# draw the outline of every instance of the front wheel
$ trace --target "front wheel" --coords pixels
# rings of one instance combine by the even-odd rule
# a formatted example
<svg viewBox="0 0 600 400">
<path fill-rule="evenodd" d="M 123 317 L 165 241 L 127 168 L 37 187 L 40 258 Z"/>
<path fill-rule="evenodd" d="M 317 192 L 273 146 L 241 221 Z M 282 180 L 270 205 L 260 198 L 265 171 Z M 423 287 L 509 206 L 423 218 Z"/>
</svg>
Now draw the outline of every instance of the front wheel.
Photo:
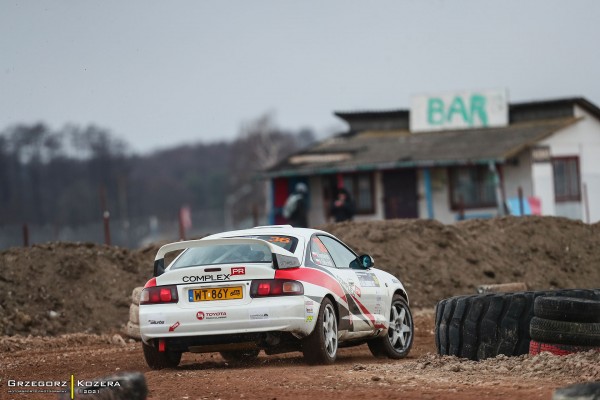
<svg viewBox="0 0 600 400">
<path fill-rule="evenodd" d="M 335 310 L 331 300 L 325 298 L 321 304 L 315 328 L 312 333 L 303 340 L 302 345 L 302 349 L 305 360 L 310 364 L 330 364 L 334 363 L 337 355 L 338 343 L 338 333 L 337 318 Z"/>
<path fill-rule="evenodd" d="M 166 368 L 174 368 L 178 366 L 180 362 L 182 356 L 182 352 L 177 352 L 169 351 L 159 352 L 157 348 L 143 343 L 142 344 L 144 356 L 148 366 L 154 370 L 158 370 Z"/>
<path fill-rule="evenodd" d="M 387 335 L 370 340 L 368 343 L 369 348 L 373 355 L 377 357 L 386 357 L 394 359 L 400 359 L 407 356 L 412 346 L 414 333 L 414 326 L 411 311 L 405 299 L 398 295 L 393 296 L 389 318 L 389 326 Z"/>
</svg>

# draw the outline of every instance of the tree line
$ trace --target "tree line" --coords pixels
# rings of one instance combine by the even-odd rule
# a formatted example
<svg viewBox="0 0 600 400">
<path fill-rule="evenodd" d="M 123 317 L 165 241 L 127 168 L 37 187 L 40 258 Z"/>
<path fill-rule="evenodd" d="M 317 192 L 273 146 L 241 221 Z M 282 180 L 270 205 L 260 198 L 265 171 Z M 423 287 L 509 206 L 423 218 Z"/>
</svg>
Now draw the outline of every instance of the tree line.
<svg viewBox="0 0 600 400">
<path fill-rule="evenodd" d="M 279 128 L 270 115 L 264 115 L 244 125 L 235 140 L 212 143 L 199 142 L 162 149 L 146 155 L 135 154 L 128 143 L 104 128 L 93 125 L 83 127 L 72 124 L 56 130 L 43 123 L 14 125 L 0 132 L 0 225 L 24 224 L 75 226 L 99 221 L 104 209 L 110 210 L 111 219 L 127 220 L 152 216 L 161 219 L 175 218 L 180 206 L 186 204 L 195 209 L 207 209 L 223 212 L 228 205 L 233 211 L 229 214 L 233 225 L 258 213 L 265 214 L 265 182 L 257 179 L 257 173 L 314 141 L 314 134 L 309 130 L 290 131 Z"/>
</svg>

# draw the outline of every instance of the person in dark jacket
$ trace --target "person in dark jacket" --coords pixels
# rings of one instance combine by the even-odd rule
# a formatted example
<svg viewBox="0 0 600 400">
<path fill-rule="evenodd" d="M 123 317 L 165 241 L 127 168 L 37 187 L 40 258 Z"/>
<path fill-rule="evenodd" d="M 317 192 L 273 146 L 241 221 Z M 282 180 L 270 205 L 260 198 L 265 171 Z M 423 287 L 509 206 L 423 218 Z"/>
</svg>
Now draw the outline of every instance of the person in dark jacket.
<svg viewBox="0 0 600 400">
<path fill-rule="evenodd" d="M 345 188 L 339 188 L 336 199 L 333 202 L 331 207 L 330 212 L 333 217 L 335 222 L 349 221 L 353 219 L 354 213 L 355 211 L 354 204 L 348 192 Z"/>
<path fill-rule="evenodd" d="M 308 226 L 307 195 L 308 189 L 306 184 L 300 182 L 295 185 L 295 190 L 287 199 L 283 209 L 283 215 L 293 227 L 302 227 L 307 228 Z"/>
</svg>

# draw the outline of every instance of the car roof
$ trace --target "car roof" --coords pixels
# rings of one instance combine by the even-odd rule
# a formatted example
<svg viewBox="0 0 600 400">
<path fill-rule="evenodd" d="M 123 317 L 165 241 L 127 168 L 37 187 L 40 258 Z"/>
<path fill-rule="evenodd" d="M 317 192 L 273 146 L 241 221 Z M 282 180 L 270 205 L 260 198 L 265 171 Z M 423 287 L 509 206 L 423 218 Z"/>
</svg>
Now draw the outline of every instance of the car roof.
<svg viewBox="0 0 600 400">
<path fill-rule="evenodd" d="M 228 231 L 215 234 L 206 237 L 203 239 L 225 238 L 223 237 L 240 236 L 269 235 L 286 235 L 304 238 L 308 241 L 313 234 L 320 233 L 332 235 L 324 231 L 307 228 L 297 228 L 290 225 L 270 225 L 268 226 L 259 226 L 249 229 Z"/>
</svg>

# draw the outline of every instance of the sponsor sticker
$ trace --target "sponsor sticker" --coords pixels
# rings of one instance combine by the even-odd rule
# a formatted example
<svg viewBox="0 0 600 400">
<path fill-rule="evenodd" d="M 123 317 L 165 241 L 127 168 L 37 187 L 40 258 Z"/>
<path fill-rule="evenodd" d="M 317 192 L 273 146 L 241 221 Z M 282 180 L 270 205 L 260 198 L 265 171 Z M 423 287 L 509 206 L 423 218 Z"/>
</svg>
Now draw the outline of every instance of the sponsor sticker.
<svg viewBox="0 0 600 400">
<path fill-rule="evenodd" d="M 307 316 L 306 318 L 306 322 L 308 323 L 312 322 L 314 317 L 312 316 Z"/>
<path fill-rule="evenodd" d="M 231 276 L 245 275 L 245 267 L 232 267 L 231 270 Z"/>
<path fill-rule="evenodd" d="M 227 314 L 225 311 L 215 312 L 206 312 L 199 311 L 196 315 L 197 319 L 200 320 L 222 319 L 223 319 L 227 318 Z"/>
<path fill-rule="evenodd" d="M 266 320 L 270 318 L 269 311 L 268 309 L 256 309 L 252 310 L 249 310 L 249 318 L 252 320 Z"/>
<path fill-rule="evenodd" d="M 180 322 L 178 320 L 176 323 L 169 327 L 169 332 L 171 332 L 175 331 L 176 328 L 180 326 Z"/>
<path fill-rule="evenodd" d="M 356 274 L 359 280 L 362 287 L 379 287 L 380 285 L 379 281 L 375 274 L 366 272 L 356 272 Z"/>
</svg>

